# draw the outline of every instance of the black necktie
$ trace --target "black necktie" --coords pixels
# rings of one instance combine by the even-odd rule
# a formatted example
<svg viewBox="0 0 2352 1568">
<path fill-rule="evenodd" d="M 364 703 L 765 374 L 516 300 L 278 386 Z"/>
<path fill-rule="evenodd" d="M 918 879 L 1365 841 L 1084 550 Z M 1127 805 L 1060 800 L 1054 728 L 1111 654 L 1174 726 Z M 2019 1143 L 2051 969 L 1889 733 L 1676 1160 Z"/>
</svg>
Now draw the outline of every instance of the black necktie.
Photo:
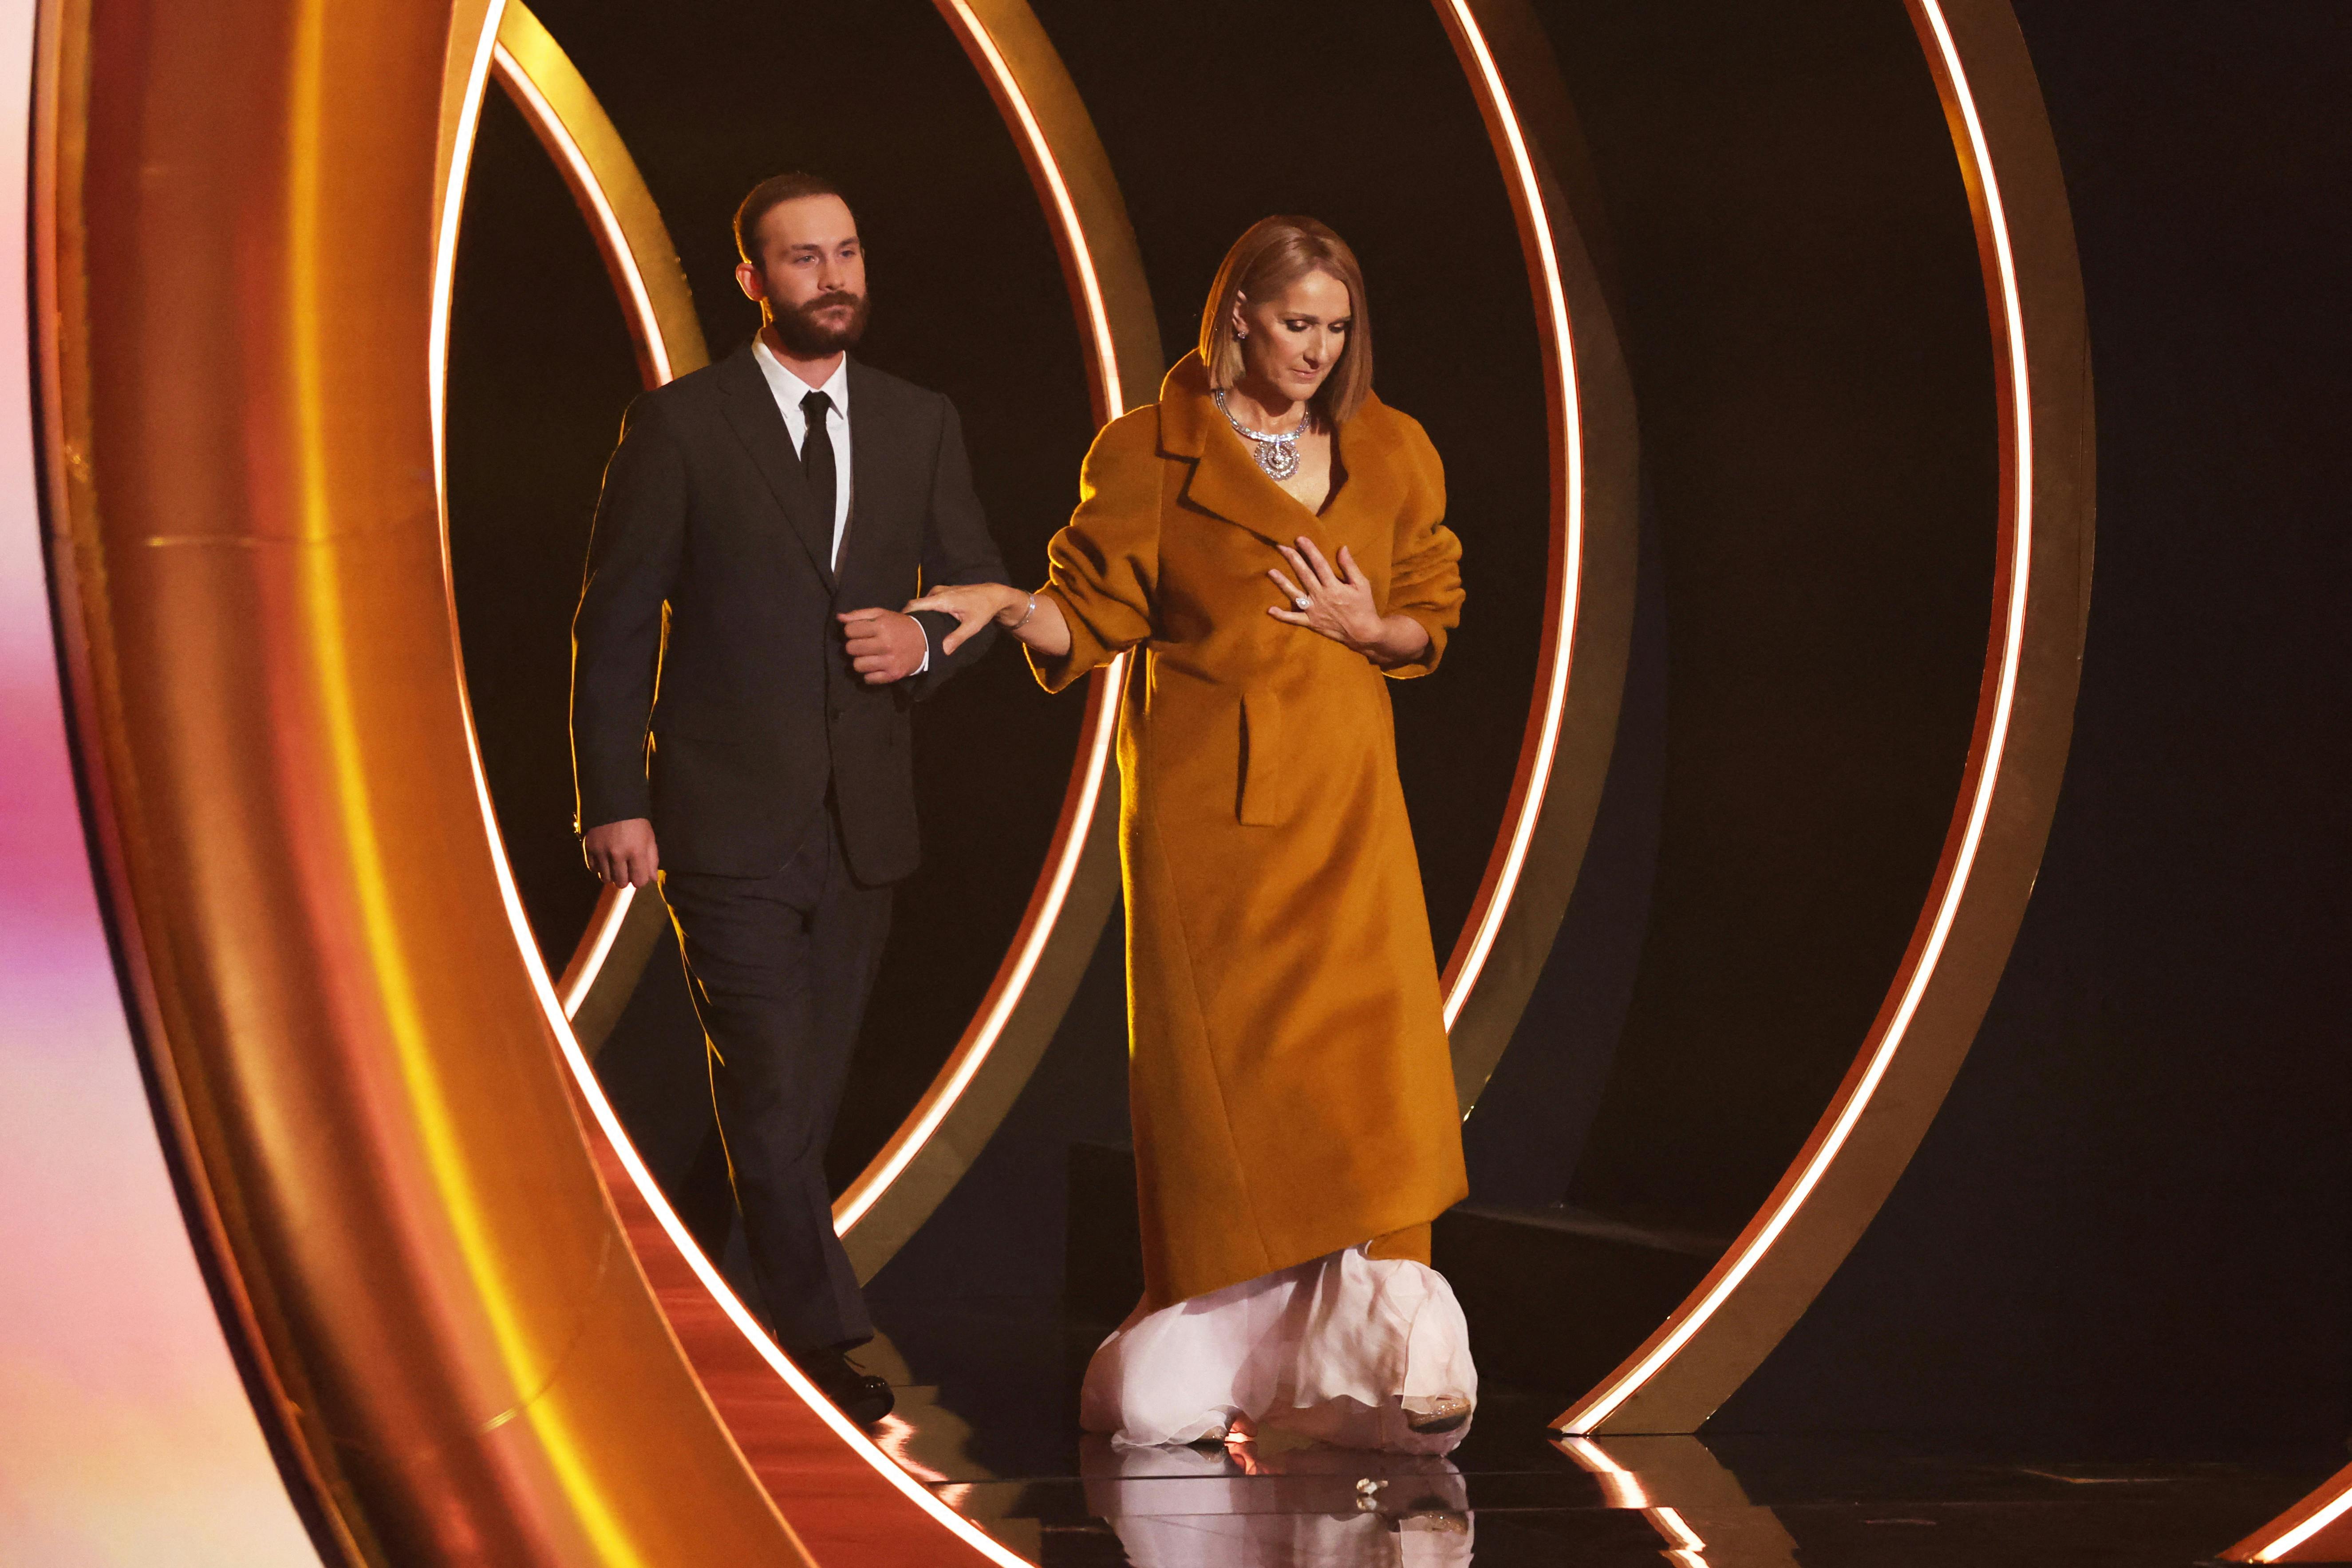
<svg viewBox="0 0 2352 1568">
<path fill-rule="evenodd" d="M 838 490 L 835 455 L 826 418 L 833 405 L 826 393 L 811 390 L 800 403 L 807 426 L 800 456 L 805 480 L 819 510 L 830 551 L 833 545 Z M 829 557 L 829 564 L 837 568 L 837 562 Z"/>
</svg>

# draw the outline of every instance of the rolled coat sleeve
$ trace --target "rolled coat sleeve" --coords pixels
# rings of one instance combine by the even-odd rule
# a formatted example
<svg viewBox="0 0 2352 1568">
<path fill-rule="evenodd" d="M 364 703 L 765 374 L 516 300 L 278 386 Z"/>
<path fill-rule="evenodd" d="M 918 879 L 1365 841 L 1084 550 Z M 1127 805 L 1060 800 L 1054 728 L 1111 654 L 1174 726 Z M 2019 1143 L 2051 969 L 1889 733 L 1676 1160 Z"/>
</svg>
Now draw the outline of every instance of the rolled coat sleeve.
<svg viewBox="0 0 2352 1568">
<path fill-rule="evenodd" d="M 1099 433 L 1082 467 L 1079 506 L 1048 545 L 1049 576 L 1040 594 L 1055 598 L 1069 627 L 1073 647 L 1058 658 L 1030 648 L 1027 655 L 1039 682 L 1049 691 L 1060 691 L 1084 675 L 1151 637 L 1157 591 L 1161 467 L 1157 452 L 1156 410 L 1145 407 L 1114 421 Z"/>
<path fill-rule="evenodd" d="M 1442 659 L 1450 631 L 1458 625 L 1465 595 L 1459 566 L 1462 551 L 1459 538 L 1444 524 L 1445 499 L 1442 461 L 1416 422 L 1411 427 L 1408 445 L 1411 477 L 1407 503 L 1399 512 L 1386 613 L 1405 615 L 1422 626 L 1429 636 L 1428 645 L 1417 658 L 1383 669 L 1391 679 L 1411 679 L 1430 673 Z"/>
</svg>

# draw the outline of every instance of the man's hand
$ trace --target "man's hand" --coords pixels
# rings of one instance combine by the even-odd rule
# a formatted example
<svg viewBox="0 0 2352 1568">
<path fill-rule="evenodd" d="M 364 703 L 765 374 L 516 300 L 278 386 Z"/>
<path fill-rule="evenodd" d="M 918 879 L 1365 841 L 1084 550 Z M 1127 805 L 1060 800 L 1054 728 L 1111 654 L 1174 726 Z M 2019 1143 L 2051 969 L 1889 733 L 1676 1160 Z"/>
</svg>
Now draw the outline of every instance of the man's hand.
<svg viewBox="0 0 2352 1568">
<path fill-rule="evenodd" d="M 610 822 L 588 829 L 583 837 L 583 855 L 591 869 L 608 885 L 642 888 L 653 881 L 658 868 L 658 853 L 653 826 L 649 819 L 640 817 Z"/>
<path fill-rule="evenodd" d="M 921 669 L 929 649 L 923 626 L 908 616 L 877 607 L 843 613 L 836 617 L 843 625 L 852 665 L 868 685 L 882 685 L 906 679 Z"/>
</svg>

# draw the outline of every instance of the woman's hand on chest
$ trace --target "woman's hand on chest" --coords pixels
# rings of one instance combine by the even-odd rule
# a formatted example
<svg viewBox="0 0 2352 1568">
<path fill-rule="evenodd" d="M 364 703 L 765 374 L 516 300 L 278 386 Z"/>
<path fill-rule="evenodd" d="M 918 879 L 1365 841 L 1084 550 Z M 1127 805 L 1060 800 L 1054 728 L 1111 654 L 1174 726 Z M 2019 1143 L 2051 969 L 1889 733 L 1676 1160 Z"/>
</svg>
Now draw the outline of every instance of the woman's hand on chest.
<svg viewBox="0 0 2352 1568">
<path fill-rule="evenodd" d="M 1329 638 L 1382 666 L 1403 663 L 1418 656 L 1428 644 L 1427 630 L 1409 616 L 1383 615 L 1370 577 L 1357 563 L 1347 545 L 1340 546 L 1336 564 L 1327 559 L 1312 540 L 1301 535 L 1293 545 L 1276 547 L 1290 569 L 1269 568 L 1266 574 L 1288 600 L 1288 605 L 1269 606 L 1267 613 L 1276 619 Z"/>
</svg>

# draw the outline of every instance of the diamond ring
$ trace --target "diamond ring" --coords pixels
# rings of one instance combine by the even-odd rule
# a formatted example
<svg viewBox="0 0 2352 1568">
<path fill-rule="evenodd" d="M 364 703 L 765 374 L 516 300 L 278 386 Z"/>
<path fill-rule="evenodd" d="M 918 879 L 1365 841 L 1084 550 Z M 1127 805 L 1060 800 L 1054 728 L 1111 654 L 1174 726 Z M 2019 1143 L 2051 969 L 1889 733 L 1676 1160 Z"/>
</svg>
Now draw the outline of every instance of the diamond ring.
<svg viewBox="0 0 2352 1568">
<path fill-rule="evenodd" d="M 1309 597 L 1302 595 L 1294 598 L 1294 605 L 1296 609 L 1302 612 L 1307 610 L 1310 606 L 1311 601 Z"/>
</svg>

